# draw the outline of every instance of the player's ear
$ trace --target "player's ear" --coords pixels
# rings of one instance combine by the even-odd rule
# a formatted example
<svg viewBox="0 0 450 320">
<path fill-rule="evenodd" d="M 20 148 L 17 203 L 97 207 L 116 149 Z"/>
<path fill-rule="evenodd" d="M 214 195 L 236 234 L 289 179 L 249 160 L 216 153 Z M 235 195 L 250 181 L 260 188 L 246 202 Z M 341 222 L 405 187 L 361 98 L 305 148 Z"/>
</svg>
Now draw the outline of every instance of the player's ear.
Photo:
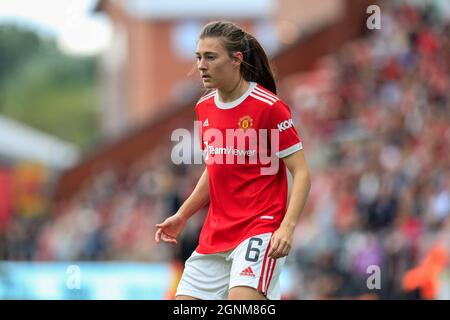
<svg viewBox="0 0 450 320">
<path fill-rule="evenodd" d="M 239 67 L 243 60 L 243 53 L 239 51 L 232 53 L 232 63 L 237 67 Z"/>
</svg>

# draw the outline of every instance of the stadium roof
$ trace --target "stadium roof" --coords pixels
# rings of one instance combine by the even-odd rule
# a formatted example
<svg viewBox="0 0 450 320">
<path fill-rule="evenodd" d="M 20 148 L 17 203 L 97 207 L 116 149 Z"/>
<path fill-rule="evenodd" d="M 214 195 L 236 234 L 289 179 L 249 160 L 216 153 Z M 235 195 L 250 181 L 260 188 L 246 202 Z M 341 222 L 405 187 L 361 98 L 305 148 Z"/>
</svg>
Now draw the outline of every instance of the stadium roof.
<svg viewBox="0 0 450 320">
<path fill-rule="evenodd" d="M 63 169 L 71 167 L 79 160 L 79 152 L 76 146 L 61 139 L 40 131 L 8 118 L 0 115 L 0 158 L 10 161 L 16 161 L 25 160 L 36 161 L 53 168 L 58 169 Z"/>
</svg>

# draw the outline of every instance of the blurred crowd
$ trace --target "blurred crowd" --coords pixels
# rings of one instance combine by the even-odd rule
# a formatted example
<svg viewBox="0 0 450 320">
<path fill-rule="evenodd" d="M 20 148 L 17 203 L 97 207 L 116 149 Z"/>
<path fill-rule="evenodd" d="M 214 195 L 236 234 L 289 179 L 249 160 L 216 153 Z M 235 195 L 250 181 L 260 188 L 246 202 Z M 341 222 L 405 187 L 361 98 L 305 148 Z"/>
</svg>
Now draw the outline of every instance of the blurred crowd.
<svg viewBox="0 0 450 320">
<path fill-rule="evenodd" d="M 286 80 L 288 87 L 283 89 L 291 94 L 291 103 L 296 113 L 306 153 L 320 153 L 324 149 L 328 150 L 326 163 L 314 169 L 312 188 L 306 209 L 296 231 L 294 254 L 299 276 L 299 283 L 292 295 L 297 298 L 342 298 L 359 296 L 388 299 L 413 297 L 418 298 L 438 298 L 440 289 L 450 283 L 440 283 L 450 252 L 450 67 L 450 23 L 440 20 L 438 14 L 429 8 L 425 10 L 407 5 L 387 7 L 382 12 L 382 29 L 370 33 L 362 39 L 346 44 L 338 53 L 326 58 L 318 64 L 318 71 L 309 77 L 303 76 Z M 381 274 L 380 290 L 368 290 L 366 281 L 374 272 L 371 266 L 378 266 Z M 313 84 L 324 85 L 318 93 L 307 89 Z"/>
<path fill-rule="evenodd" d="M 366 36 L 347 44 L 336 53 L 321 60 L 312 76 L 297 75 L 281 81 L 280 95 L 290 104 L 312 171 L 312 187 L 307 205 L 297 227 L 292 251 L 287 263 L 294 270 L 291 288 L 285 298 L 302 299 L 321 299 L 362 297 L 381 299 L 406 298 L 438 298 L 439 277 L 448 264 L 450 249 L 450 173 L 449 169 L 450 129 L 450 24 L 439 16 L 438 12 L 408 5 L 392 5 L 382 9 L 382 30 L 369 31 Z M 185 260 L 195 247 L 205 210 L 194 218 L 183 233 L 180 246 L 156 245 L 154 241 L 155 224 L 174 213 L 191 192 L 203 169 L 202 165 L 176 166 L 170 163 L 170 146 L 166 146 L 135 163 L 127 175 L 121 176 L 106 167 L 87 181 L 83 189 L 73 198 L 52 208 L 50 215 L 33 217 L 15 215 L 7 230 L 0 235 L 0 255 L 5 260 L 117 260 L 152 261 Z M 377 271 L 369 266 L 379 267 L 381 277 L 376 290 L 368 289 L 367 278 Z"/>
</svg>

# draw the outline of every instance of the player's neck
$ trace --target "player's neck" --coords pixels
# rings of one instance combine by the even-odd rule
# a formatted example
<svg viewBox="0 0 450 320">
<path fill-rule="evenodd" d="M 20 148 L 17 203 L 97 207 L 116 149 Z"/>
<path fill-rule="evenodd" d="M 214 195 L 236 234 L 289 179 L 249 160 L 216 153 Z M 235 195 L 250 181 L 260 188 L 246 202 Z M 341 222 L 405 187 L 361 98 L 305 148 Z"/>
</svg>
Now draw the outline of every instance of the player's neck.
<svg viewBox="0 0 450 320">
<path fill-rule="evenodd" d="M 237 83 L 232 85 L 230 88 L 222 88 L 218 89 L 218 94 L 220 101 L 227 103 L 238 99 L 240 97 L 248 90 L 250 83 L 241 77 Z"/>
</svg>

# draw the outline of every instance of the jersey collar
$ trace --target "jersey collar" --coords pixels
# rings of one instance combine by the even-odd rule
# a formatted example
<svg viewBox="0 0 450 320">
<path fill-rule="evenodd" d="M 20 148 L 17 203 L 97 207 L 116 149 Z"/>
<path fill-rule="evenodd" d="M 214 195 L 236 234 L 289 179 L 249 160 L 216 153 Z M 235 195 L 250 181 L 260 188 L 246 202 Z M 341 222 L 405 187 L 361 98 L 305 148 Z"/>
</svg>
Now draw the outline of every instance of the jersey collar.
<svg viewBox="0 0 450 320">
<path fill-rule="evenodd" d="M 245 93 L 237 99 L 233 101 L 228 102 L 224 102 L 220 101 L 217 90 L 214 96 L 214 101 L 216 105 L 219 109 L 231 109 L 237 106 L 241 103 L 247 98 L 257 85 L 257 83 L 255 82 L 249 82 L 249 87 Z"/>
</svg>

